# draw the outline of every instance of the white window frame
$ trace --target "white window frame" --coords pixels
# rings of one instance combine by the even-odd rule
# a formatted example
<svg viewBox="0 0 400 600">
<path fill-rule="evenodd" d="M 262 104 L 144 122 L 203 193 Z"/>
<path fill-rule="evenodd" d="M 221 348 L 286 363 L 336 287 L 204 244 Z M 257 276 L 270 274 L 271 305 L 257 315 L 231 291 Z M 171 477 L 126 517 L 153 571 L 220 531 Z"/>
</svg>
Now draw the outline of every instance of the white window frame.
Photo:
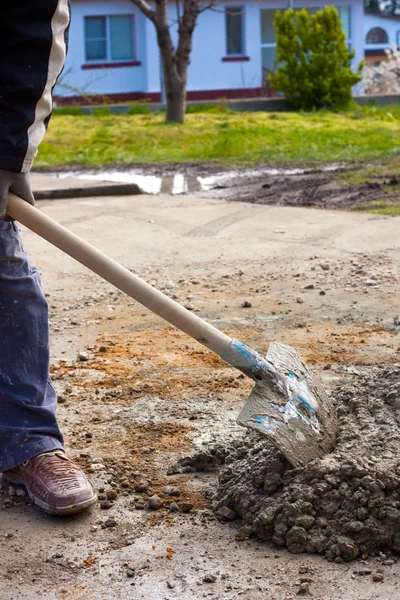
<svg viewBox="0 0 400 600">
<path fill-rule="evenodd" d="M 136 26 L 135 15 L 132 13 L 125 13 L 121 14 L 114 14 L 84 15 L 84 31 L 85 53 L 85 62 L 88 64 L 96 64 L 128 63 L 136 60 Z M 113 59 L 111 56 L 111 33 L 110 18 L 112 17 L 129 17 L 131 26 L 132 48 L 132 57 L 125 59 Z M 86 54 L 86 44 L 87 40 L 85 32 L 85 24 L 86 20 L 91 18 L 104 18 L 106 25 L 106 58 L 102 59 L 89 59 Z"/>
<path fill-rule="evenodd" d="M 229 5 L 225 7 L 225 11 L 224 15 L 225 19 L 225 56 L 234 58 L 237 57 L 241 57 L 246 56 L 245 31 L 245 25 L 246 27 L 245 18 L 245 13 L 246 7 L 243 5 Z M 241 53 L 228 53 L 227 19 L 227 15 L 231 9 L 236 9 L 234 10 L 240 9 L 240 14 L 242 18 L 242 39 L 241 41 L 242 45 L 242 49 Z"/>
</svg>

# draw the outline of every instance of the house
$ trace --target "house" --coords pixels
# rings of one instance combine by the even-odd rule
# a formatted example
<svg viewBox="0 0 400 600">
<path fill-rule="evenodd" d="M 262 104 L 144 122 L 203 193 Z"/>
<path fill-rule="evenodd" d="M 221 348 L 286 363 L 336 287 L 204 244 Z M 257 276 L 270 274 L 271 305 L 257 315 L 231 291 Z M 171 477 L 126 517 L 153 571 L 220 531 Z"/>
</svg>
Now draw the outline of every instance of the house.
<svg viewBox="0 0 400 600">
<path fill-rule="evenodd" d="M 159 102 L 162 98 L 163 83 L 154 25 L 128 0 L 71 0 L 72 15 L 69 50 L 65 70 L 55 90 L 55 96 L 59 103 L 69 103 L 82 100 L 83 96 L 91 102 L 93 95 L 107 96 L 113 102 L 144 99 Z M 226 98 L 256 97 L 267 93 L 266 76 L 274 67 L 276 44 L 273 22 L 276 11 L 287 9 L 287 1 L 277 0 L 266 2 L 259 0 L 222 0 L 214 4 L 213 10 L 205 10 L 199 16 L 193 39 L 193 48 L 187 86 L 189 100 L 208 100 Z M 358 65 L 363 56 L 363 0 L 331 0 L 339 10 L 349 45 L 356 53 L 354 64 Z M 324 5 L 317 0 L 289 0 L 294 9 L 305 7 L 313 13 Z M 170 23 L 176 22 L 177 2 L 170 2 Z"/>
<path fill-rule="evenodd" d="M 368 64 L 377 64 L 386 58 L 385 50 L 394 46 L 400 47 L 400 15 L 391 15 L 375 14 L 366 12 L 364 19 L 365 49 L 365 62 Z"/>
</svg>

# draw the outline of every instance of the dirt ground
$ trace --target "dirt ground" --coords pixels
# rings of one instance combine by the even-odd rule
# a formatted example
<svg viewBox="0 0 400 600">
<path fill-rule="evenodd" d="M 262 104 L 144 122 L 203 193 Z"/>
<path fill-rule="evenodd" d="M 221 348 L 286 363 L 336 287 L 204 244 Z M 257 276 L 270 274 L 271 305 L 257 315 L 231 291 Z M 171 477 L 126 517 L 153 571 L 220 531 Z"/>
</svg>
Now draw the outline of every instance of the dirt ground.
<svg viewBox="0 0 400 600">
<path fill-rule="evenodd" d="M 41 271 L 50 306 L 52 337 L 52 377 L 59 396 L 58 414 L 69 452 L 88 471 L 99 493 L 99 504 L 89 512 L 74 518 L 58 519 L 45 516 L 16 489 L 4 483 L 0 494 L 0 600 L 36 599 L 53 600 L 195 600 L 206 597 L 221 600 L 288 600 L 304 594 L 320 600 L 394 600 L 400 597 L 398 558 L 383 555 L 346 564 L 330 563 L 318 556 L 294 555 L 268 544 L 248 539 L 240 533 L 240 522 L 222 522 L 213 515 L 203 491 L 215 484 L 216 473 L 174 473 L 175 462 L 211 443 L 242 434 L 234 420 L 251 388 L 250 381 L 189 339 L 27 231 L 24 244 Z M 271 340 L 292 344 L 320 375 L 327 389 L 383 364 L 400 362 L 400 292 L 399 218 L 301 208 L 274 207 L 187 196 L 127 197 L 41 202 L 44 211 L 219 328 L 265 353 Z"/>
</svg>

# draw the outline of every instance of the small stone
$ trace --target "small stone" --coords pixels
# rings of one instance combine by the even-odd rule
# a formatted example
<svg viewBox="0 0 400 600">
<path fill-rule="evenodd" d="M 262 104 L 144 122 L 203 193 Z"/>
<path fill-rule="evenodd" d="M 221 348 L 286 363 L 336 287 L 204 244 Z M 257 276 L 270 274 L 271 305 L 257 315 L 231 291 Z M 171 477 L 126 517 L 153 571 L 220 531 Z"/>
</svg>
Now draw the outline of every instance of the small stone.
<svg viewBox="0 0 400 600">
<path fill-rule="evenodd" d="M 98 351 L 101 353 L 106 353 L 107 351 L 107 347 L 103 345 L 101 346 L 100 346 Z"/>
<path fill-rule="evenodd" d="M 148 508 L 149 508 L 152 510 L 156 510 L 160 509 L 163 505 L 163 504 L 162 500 L 159 497 L 155 496 L 151 496 L 147 501 Z"/>
<path fill-rule="evenodd" d="M 167 583 L 168 590 L 169 589 L 174 589 L 175 587 L 175 583 L 172 582 L 168 580 Z"/>
<path fill-rule="evenodd" d="M 192 504 L 188 502 L 181 502 L 180 504 L 179 502 L 179 507 L 182 513 L 190 513 L 193 508 L 193 504 Z"/>
<path fill-rule="evenodd" d="M 104 526 L 107 528 L 112 528 L 117 526 L 117 522 L 115 518 L 114 517 L 110 517 L 105 521 Z"/>
<path fill-rule="evenodd" d="M 126 489 L 130 487 L 130 485 L 129 480 L 125 479 L 126 480 L 122 480 L 120 484 L 121 487 Z"/>
<path fill-rule="evenodd" d="M 301 574 L 305 574 L 310 573 L 310 568 L 306 566 L 300 566 L 298 571 L 300 575 Z"/>
<path fill-rule="evenodd" d="M 98 527 L 94 525 L 91 525 L 90 528 L 90 532 L 94 532 L 93 533 L 97 531 L 98 531 Z"/>
<path fill-rule="evenodd" d="M 165 493 L 169 496 L 177 497 L 181 495 L 181 492 L 179 488 L 172 486 L 166 486 L 165 491 Z"/>
<path fill-rule="evenodd" d="M 129 578 L 133 578 L 135 575 L 135 571 L 132 569 L 128 568 L 126 572 L 127 577 Z"/>
<path fill-rule="evenodd" d="M 304 289 L 309 290 L 315 289 L 314 288 L 314 284 L 310 283 L 311 284 L 306 284 L 308 285 L 304 286 Z"/>
<path fill-rule="evenodd" d="M 326 295 L 326 292 L 324 290 L 320 290 L 319 295 L 324 296 Z"/>
<path fill-rule="evenodd" d="M 252 306 L 251 302 L 250 302 L 246 300 L 244 302 L 243 300 L 242 307 L 245 308 L 251 308 Z"/>
<path fill-rule="evenodd" d="M 146 492 L 146 491 L 148 488 L 148 482 L 144 480 L 136 480 L 133 485 L 136 492 L 141 493 Z"/>
<path fill-rule="evenodd" d="M 190 311 L 193 311 L 194 310 L 194 306 L 190 303 L 185 303 L 184 306 L 184 308 Z"/>
<path fill-rule="evenodd" d="M 394 560 L 392 559 L 386 559 L 382 561 L 382 565 L 385 566 L 392 566 L 394 564 Z"/>
<path fill-rule="evenodd" d="M 165 288 L 170 290 L 174 288 L 175 287 L 175 283 L 171 280 L 170 280 L 166 283 Z"/>
<path fill-rule="evenodd" d="M 92 463 L 89 468 L 90 468 L 91 471 L 94 472 L 102 470 L 105 470 L 105 466 L 103 464 L 97 463 Z"/>
<path fill-rule="evenodd" d="M 58 404 L 62 404 L 66 402 L 67 400 L 65 396 L 59 395 L 57 398 L 57 400 Z"/>
<path fill-rule="evenodd" d="M 208 574 L 203 577 L 203 582 L 206 583 L 215 583 L 217 579 L 216 575 Z"/>
<path fill-rule="evenodd" d="M 179 509 L 178 505 L 174 502 L 172 502 L 171 504 L 170 502 L 169 508 L 170 512 L 174 513 L 175 512 L 179 511 Z"/>
<path fill-rule="evenodd" d="M 299 304 L 303 304 L 304 302 L 304 300 L 300 297 L 299 296 L 296 300 L 297 303 Z"/>
<path fill-rule="evenodd" d="M 100 502 L 100 508 L 106 510 L 111 508 L 113 503 L 107 500 L 104 500 Z"/>
<path fill-rule="evenodd" d="M 222 507 L 218 509 L 217 509 L 215 514 L 225 520 L 234 520 L 238 517 L 237 516 L 236 512 L 231 509 L 227 507 Z"/>
<path fill-rule="evenodd" d="M 78 355 L 78 360 L 81 362 L 85 362 L 89 360 L 89 358 L 87 354 L 83 352 L 80 352 Z"/>
<path fill-rule="evenodd" d="M 327 271 L 330 269 L 330 266 L 329 262 L 325 261 L 322 261 L 320 264 L 321 269 Z"/>
<path fill-rule="evenodd" d="M 106 492 L 107 499 L 112 501 L 116 499 L 117 498 L 117 494 L 116 490 L 112 489 Z"/>
<path fill-rule="evenodd" d="M 24 497 L 26 496 L 26 492 L 25 489 L 21 488 L 17 488 L 16 491 L 17 498 L 18 497 Z"/>
<path fill-rule="evenodd" d="M 356 569 L 352 572 L 356 575 L 360 575 L 362 576 L 367 575 L 371 575 L 372 572 L 371 569 Z"/>
<path fill-rule="evenodd" d="M 373 573 L 372 580 L 375 582 L 383 582 L 384 580 L 384 576 L 382 574 L 378 573 L 374 574 Z"/>
<path fill-rule="evenodd" d="M 296 594 L 299 595 L 311 595 L 309 583 L 302 583 L 299 588 Z"/>
<path fill-rule="evenodd" d="M 394 317 L 394 325 L 396 326 L 400 326 L 400 315 L 398 315 Z"/>
</svg>

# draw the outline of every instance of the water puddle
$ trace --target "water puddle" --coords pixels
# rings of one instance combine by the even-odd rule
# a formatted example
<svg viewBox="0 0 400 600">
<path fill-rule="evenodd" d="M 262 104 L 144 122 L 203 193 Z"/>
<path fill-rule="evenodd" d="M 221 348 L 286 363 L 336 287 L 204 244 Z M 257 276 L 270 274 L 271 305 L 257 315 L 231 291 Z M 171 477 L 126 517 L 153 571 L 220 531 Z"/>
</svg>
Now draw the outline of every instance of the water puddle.
<svg viewBox="0 0 400 600">
<path fill-rule="evenodd" d="M 267 168 L 264 169 L 222 172 L 207 176 L 201 176 L 178 174 L 166 176 L 158 176 L 140 173 L 136 171 L 124 171 L 112 170 L 99 172 L 95 171 L 75 171 L 59 173 L 56 175 L 61 179 L 73 178 L 89 181 L 137 184 L 144 193 L 156 195 L 162 193 L 177 195 L 199 192 L 207 192 L 217 189 L 222 189 L 236 185 L 240 185 L 240 181 L 253 177 L 257 180 L 264 176 L 269 177 L 302 175 L 316 172 L 316 169 L 303 169 L 297 168 L 289 169 Z M 335 171 L 344 168 L 339 164 L 332 164 L 317 170 L 321 172 Z"/>
</svg>

